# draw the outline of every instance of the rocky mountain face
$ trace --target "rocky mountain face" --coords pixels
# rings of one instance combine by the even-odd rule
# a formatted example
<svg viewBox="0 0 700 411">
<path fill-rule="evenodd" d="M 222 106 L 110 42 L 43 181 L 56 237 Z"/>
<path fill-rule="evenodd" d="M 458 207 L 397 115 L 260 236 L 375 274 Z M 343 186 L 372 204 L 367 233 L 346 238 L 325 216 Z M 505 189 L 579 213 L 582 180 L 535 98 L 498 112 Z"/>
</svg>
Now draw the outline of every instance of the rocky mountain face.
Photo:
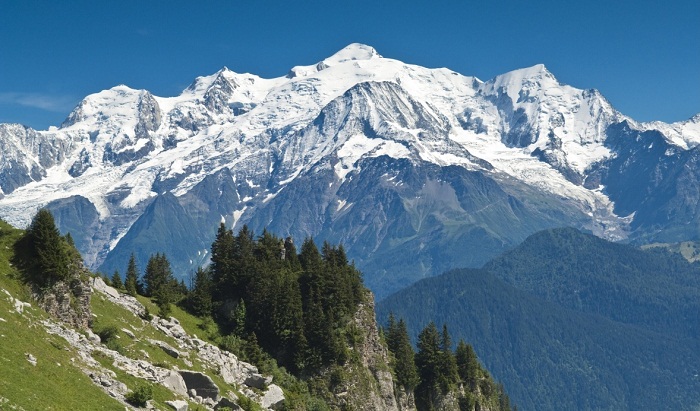
<svg viewBox="0 0 700 411">
<path fill-rule="evenodd" d="M 164 251 L 182 278 L 208 260 L 208 249 L 220 221 L 235 229 L 247 223 L 258 234 L 266 227 L 277 234 L 342 243 L 364 273 L 366 282 L 380 297 L 424 277 L 458 266 L 478 266 L 541 229 L 570 225 L 609 239 L 643 242 L 696 240 L 698 215 L 697 148 L 700 137 L 700 115 L 681 123 L 639 123 L 616 111 L 597 90 L 581 90 L 562 84 L 542 65 L 518 70 L 484 81 L 445 69 L 429 69 L 382 57 L 369 46 L 353 44 L 315 65 L 293 67 L 286 77 L 268 79 L 223 69 L 212 75 L 198 78 L 177 97 L 160 97 L 122 85 L 86 97 L 60 127 L 40 132 L 16 124 L 0 124 L 0 216 L 18 227 L 25 226 L 38 207 L 49 207 L 63 232 L 85 228 L 73 238 L 89 266 L 107 273 L 123 269 L 132 251 L 143 269 L 150 254 Z"/>
</svg>

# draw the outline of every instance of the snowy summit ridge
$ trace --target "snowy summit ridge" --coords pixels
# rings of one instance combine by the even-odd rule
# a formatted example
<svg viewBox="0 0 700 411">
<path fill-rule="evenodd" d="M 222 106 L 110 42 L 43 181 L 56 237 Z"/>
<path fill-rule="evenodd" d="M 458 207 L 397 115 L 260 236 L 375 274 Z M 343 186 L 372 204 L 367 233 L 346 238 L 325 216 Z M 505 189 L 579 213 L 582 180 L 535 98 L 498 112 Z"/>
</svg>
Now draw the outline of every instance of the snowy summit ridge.
<svg viewBox="0 0 700 411">
<path fill-rule="evenodd" d="M 354 43 L 313 65 L 293 67 L 285 77 L 265 79 L 253 74 L 238 74 L 225 67 L 213 74 L 196 78 L 178 97 L 160 97 L 122 85 L 87 96 L 57 129 L 42 132 L 11 124 L 0 125 L 0 197 L 0 216 L 16 226 L 25 226 L 40 206 L 64 211 L 65 224 L 78 218 L 70 209 L 80 202 L 82 223 L 94 230 L 81 244 L 88 263 L 96 269 L 119 250 L 121 241 L 137 241 L 140 218 L 157 208 L 159 197 L 188 217 L 188 224 L 216 224 L 223 219 L 231 227 L 247 223 L 276 227 L 283 231 L 298 231 L 297 238 L 311 235 L 360 244 L 365 233 L 404 215 L 413 231 L 417 242 L 425 229 L 424 212 L 443 222 L 461 213 L 472 224 L 493 233 L 493 227 L 465 208 L 458 189 L 433 186 L 429 176 L 417 190 L 439 190 L 431 194 L 404 191 L 408 180 L 400 181 L 407 167 L 434 167 L 482 175 L 536 214 L 547 214 L 528 201 L 540 195 L 566 203 L 567 210 L 576 210 L 571 223 L 610 238 L 626 238 L 638 227 L 636 210 L 618 207 L 617 193 L 612 192 L 606 179 L 623 170 L 611 169 L 622 156 L 638 162 L 642 147 L 628 145 L 649 138 L 665 150 L 655 158 L 660 161 L 684 157 L 700 143 L 700 116 L 681 123 L 638 123 L 620 113 L 596 90 L 581 90 L 561 83 L 542 65 L 517 70 L 483 81 L 445 69 L 430 69 L 383 57 L 371 46 Z M 360 208 L 350 189 L 381 163 L 386 167 L 404 167 L 377 174 L 373 181 L 400 197 L 379 223 L 354 220 L 355 229 L 335 227 Z M 296 210 L 296 223 L 284 222 L 272 210 L 295 209 L 291 199 L 301 182 L 323 177 L 326 187 L 306 194 L 316 199 L 321 210 L 315 220 Z M 371 256 L 389 246 L 386 232 L 356 250 Z M 213 227 L 197 227 L 202 239 L 194 253 L 201 256 Z M 491 236 L 506 245 L 514 240 L 497 233 Z M 438 203 L 424 204 L 416 199 L 436 196 Z M 217 186 L 204 201 L 202 190 Z M 545 218 L 537 224 L 562 224 Z"/>
</svg>

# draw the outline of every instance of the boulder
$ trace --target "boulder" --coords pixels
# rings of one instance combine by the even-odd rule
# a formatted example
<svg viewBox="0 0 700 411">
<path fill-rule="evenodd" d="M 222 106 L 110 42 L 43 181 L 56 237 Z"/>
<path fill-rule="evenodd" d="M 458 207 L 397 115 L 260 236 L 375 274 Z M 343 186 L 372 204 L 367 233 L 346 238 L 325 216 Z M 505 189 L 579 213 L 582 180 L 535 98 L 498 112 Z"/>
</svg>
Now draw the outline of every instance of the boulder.
<svg viewBox="0 0 700 411">
<path fill-rule="evenodd" d="M 227 408 L 234 411 L 243 409 L 240 406 L 231 400 L 225 397 L 222 397 L 220 401 L 214 406 L 214 410 L 219 410 L 223 408 Z"/>
<path fill-rule="evenodd" d="M 109 296 L 113 298 L 118 299 L 120 295 L 119 291 L 112 287 L 107 285 L 101 277 L 98 276 L 93 278 L 91 284 L 93 289 Z"/>
<path fill-rule="evenodd" d="M 265 377 L 260 374 L 252 373 L 245 379 L 244 384 L 250 387 L 259 389 L 264 390 L 272 381 L 272 377 Z"/>
<path fill-rule="evenodd" d="M 219 400 L 219 389 L 213 382 L 210 377 L 200 372 L 184 370 L 180 370 L 179 373 L 182 377 L 185 383 L 187 392 L 192 389 L 196 390 L 197 395 L 203 398 L 209 398 L 215 401 Z"/>
<path fill-rule="evenodd" d="M 165 403 L 171 407 L 176 411 L 188 411 L 188 403 L 185 401 L 179 400 L 175 400 L 177 401 L 165 401 Z"/>
<path fill-rule="evenodd" d="M 261 400 L 261 404 L 263 408 L 267 408 L 275 410 L 280 410 L 283 408 L 285 399 L 283 391 L 280 387 L 274 384 L 270 384 L 268 388 Z"/>
<path fill-rule="evenodd" d="M 175 393 L 180 395 L 187 396 L 187 392 L 188 392 L 186 384 L 182 376 L 178 372 L 174 371 L 171 371 L 162 379 L 161 384 Z"/>
</svg>

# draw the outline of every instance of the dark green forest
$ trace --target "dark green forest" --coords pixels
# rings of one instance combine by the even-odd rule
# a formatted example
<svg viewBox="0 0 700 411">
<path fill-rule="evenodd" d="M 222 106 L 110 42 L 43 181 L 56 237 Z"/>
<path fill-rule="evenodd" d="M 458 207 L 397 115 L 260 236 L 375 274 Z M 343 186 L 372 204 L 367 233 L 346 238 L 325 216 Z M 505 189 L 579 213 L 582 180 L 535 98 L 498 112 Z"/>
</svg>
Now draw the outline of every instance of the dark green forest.
<svg viewBox="0 0 700 411">
<path fill-rule="evenodd" d="M 696 334 L 699 317 L 697 283 L 700 278 L 698 266 L 661 250 L 643 251 L 627 245 L 614 244 L 570 229 L 556 229 L 535 234 L 514 250 L 503 255 L 485 266 L 498 272 L 498 276 L 487 270 L 467 269 L 450 271 L 440 276 L 423 280 L 377 303 L 377 316 L 385 321 L 392 314 L 405 319 L 411 339 L 415 342 L 423 327 L 431 322 L 447 324 L 455 337 L 470 342 L 487 368 L 505 385 L 512 400 L 522 409 L 667 409 L 690 410 L 700 402 L 700 381 L 698 377 L 700 358 L 700 342 Z"/>
</svg>

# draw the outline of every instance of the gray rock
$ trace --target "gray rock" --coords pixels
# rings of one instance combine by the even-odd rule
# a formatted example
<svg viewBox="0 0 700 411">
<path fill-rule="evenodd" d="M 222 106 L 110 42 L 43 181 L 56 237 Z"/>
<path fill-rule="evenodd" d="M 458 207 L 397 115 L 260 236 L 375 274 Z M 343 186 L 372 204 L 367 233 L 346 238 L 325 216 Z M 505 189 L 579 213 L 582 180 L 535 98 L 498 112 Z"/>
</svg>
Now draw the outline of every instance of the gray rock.
<svg viewBox="0 0 700 411">
<path fill-rule="evenodd" d="M 91 285 L 93 289 L 109 296 L 116 299 L 120 297 L 120 293 L 116 289 L 112 287 L 107 285 L 101 277 L 97 276 L 92 279 Z"/>
<path fill-rule="evenodd" d="M 242 408 L 236 403 L 229 399 L 225 397 L 222 397 L 220 401 L 214 406 L 214 410 L 219 410 L 222 408 L 226 407 L 232 410 L 241 410 Z"/>
<path fill-rule="evenodd" d="M 161 384 L 175 393 L 180 395 L 187 396 L 187 387 L 183 378 L 177 371 L 171 371 L 162 379 Z"/>
<path fill-rule="evenodd" d="M 280 387 L 272 383 L 268 388 L 263 397 L 261 401 L 262 408 L 267 408 L 275 410 L 279 410 L 283 408 L 284 403 L 285 399 L 283 391 Z"/>
<path fill-rule="evenodd" d="M 200 372 L 181 370 L 179 372 L 184 380 L 187 390 L 195 389 L 198 396 L 211 399 L 215 401 L 219 400 L 219 389 L 213 382 L 210 377 Z"/>
<path fill-rule="evenodd" d="M 188 403 L 185 401 L 179 400 L 175 400 L 177 401 L 165 401 L 165 403 L 171 407 L 176 411 L 188 411 Z"/>
<path fill-rule="evenodd" d="M 262 374 L 252 373 L 245 379 L 244 384 L 250 387 L 256 388 L 262 390 L 264 390 L 272 381 L 272 377 L 267 377 L 260 375 Z"/>
<path fill-rule="evenodd" d="M 37 364 L 37 359 L 33 355 L 29 353 L 25 353 L 26 358 L 29 363 L 34 366 L 38 365 Z"/>
</svg>

